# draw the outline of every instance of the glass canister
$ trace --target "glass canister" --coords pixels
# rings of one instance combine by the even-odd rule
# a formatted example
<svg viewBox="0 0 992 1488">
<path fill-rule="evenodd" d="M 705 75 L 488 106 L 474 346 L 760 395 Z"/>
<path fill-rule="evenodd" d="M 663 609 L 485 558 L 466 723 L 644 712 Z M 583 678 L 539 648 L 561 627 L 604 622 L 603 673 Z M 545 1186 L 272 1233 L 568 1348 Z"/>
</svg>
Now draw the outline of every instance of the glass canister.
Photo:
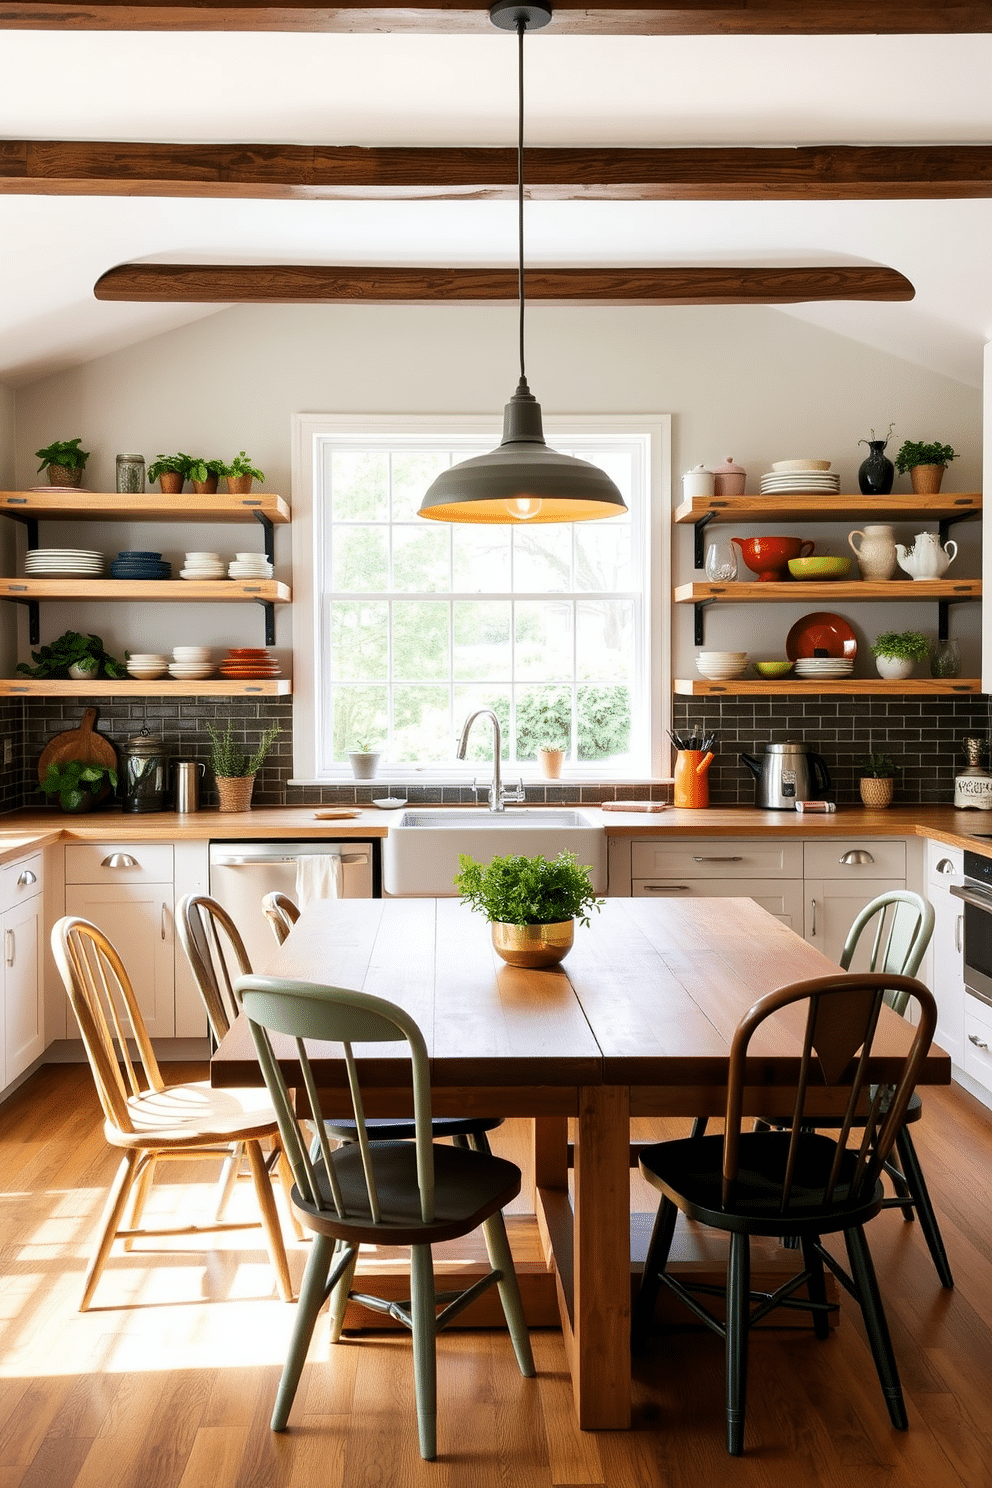
<svg viewBox="0 0 992 1488">
<path fill-rule="evenodd" d="M 133 812 L 153 812 L 165 809 L 168 761 L 162 736 L 143 728 L 138 734 L 129 738 L 121 749 L 122 757 L 121 781 L 123 810 Z"/>
<path fill-rule="evenodd" d="M 145 461 L 142 454 L 117 454 L 116 459 L 116 489 L 118 493 L 131 494 L 145 492 Z"/>
</svg>

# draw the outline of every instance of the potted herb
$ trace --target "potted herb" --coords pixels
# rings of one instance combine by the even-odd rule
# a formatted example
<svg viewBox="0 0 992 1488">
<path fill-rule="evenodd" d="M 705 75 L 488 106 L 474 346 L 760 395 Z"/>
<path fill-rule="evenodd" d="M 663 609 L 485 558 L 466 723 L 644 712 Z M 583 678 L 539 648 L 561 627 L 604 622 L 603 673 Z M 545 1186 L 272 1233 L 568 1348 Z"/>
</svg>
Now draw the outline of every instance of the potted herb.
<svg viewBox="0 0 992 1488">
<path fill-rule="evenodd" d="M 877 637 L 872 647 L 879 675 L 890 680 L 904 680 L 912 674 L 916 662 L 925 660 L 929 653 L 930 643 L 926 636 L 916 631 L 886 632 Z"/>
<path fill-rule="evenodd" d="M 257 479 L 260 483 L 264 483 L 265 474 L 251 464 L 251 458 L 242 450 L 229 464 L 223 465 L 221 472 L 226 478 L 228 494 L 247 494 L 251 489 L 253 479 Z"/>
<path fill-rule="evenodd" d="M 575 917 L 588 927 L 590 910 L 599 910 L 603 902 L 594 893 L 589 867 L 578 865 L 574 853 L 562 852 L 552 860 L 512 855 L 494 858 L 487 866 L 459 853 L 460 870 L 453 881 L 465 904 L 484 914 L 491 924 L 494 949 L 508 964 L 529 967 L 551 966 L 565 957 L 573 942 Z"/>
<path fill-rule="evenodd" d="M 75 438 L 68 441 L 57 441 L 35 452 L 41 463 L 38 468 L 39 472 L 47 468 L 50 485 L 60 487 L 80 487 L 83 471 L 91 453 L 80 449 L 81 439 Z"/>
<path fill-rule="evenodd" d="M 216 780 L 221 812 L 239 812 L 249 810 L 255 776 L 276 737 L 282 732 L 275 725 L 265 731 L 258 747 L 252 755 L 248 754 L 241 739 L 234 736 L 234 724 L 229 721 L 223 734 L 207 722 L 205 726 L 211 740 L 211 764 Z"/>
<path fill-rule="evenodd" d="M 884 753 L 870 753 L 858 761 L 861 772 L 859 787 L 862 803 L 870 809 L 881 809 L 891 804 L 894 790 L 894 779 L 898 769 L 891 757 Z"/>
<path fill-rule="evenodd" d="M 349 750 L 349 759 L 355 779 L 374 779 L 377 771 L 380 754 L 367 740 L 361 740 L 355 743 L 354 749 Z"/>
<path fill-rule="evenodd" d="M 126 677 L 126 666 L 107 652 L 98 636 L 68 631 L 50 644 L 41 646 L 39 650 L 31 653 L 35 667 L 20 662 L 15 669 L 17 673 L 36 678 L 74 678 L 80 680 L 90 680 L 102 675 L 113 678 Z"/>
<path fill-rule="evenodd" d="M 905 441 L 896 455 L 895 466 L 901 474 L 910 473 L 914 494 L 934 494 L 939 492 L 946 466 L 958 456 L 950 445 L 937 442 L 921 442 Z"/>
<path fill-rule="evenodd" d="M 111 767 L 79 760 L 69 760 L 49 765 L 38 790 L 48 796 L 58 795 L 61 810 L 71 813 L 81 813 L 90 811 L 115 790 L 117 785 L 117 771 Z"/>
<path fill-rule="evenodd" d="M 152 482 L 158 481 L 163 494 L 176 494 L 181 493 L 193 462 L 193 457 L 182 452 L 169 456 L 159 455 L 148 469 L 148 479 Z"/>
<path fill-rule="evenodd" d="M 565 753 L 564 749 L 555 743 L 546 743 L 539 746 L 537 753 L 539 767 L 543 776 L 549 779 L 556 779 L 560 777 Z"/>
<path fill-rule="evenodd" d="M 216 459 L 206 459 L 198 457 L 190 457 L 186 477 L 191 480 L 195 494 L 213 494 L 217 492 L 220 476 L 224 474 L 225 466 L 223 461 Z"/>
</svg>

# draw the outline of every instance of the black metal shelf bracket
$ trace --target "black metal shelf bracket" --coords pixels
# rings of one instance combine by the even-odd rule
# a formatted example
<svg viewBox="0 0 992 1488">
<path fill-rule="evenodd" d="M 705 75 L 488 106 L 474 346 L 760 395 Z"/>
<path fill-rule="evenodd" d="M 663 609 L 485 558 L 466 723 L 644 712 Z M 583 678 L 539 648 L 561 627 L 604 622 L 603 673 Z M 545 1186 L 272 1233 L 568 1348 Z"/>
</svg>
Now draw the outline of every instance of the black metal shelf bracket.
<svg viewBox="0 0 992 1488">
<path fill-rule="evenodd" d="M 274 564 L 274 524 L 268 515 L 256 509 L 253 514 L 262 527 L 264 536 L 264 550 L 266 558 L 270 564 Z"/>
<path fill-rule="evenodd" d="M 694 645 L 701 646 L 705 644 L 705 611 L 708 605 L 712 604 L 713 600 L 698 600 L 693 602 L 694 630 Z"/>
<path fill-rule="evenodd" d="M 953 526 L 957 523 L 982 516 L 982 508 L 971 507 L 945 517 L 940 518 L 938 522 L 938 530 L 940 545 L 944 546 Z"/>
<path fill-rule="evenodd" d="M 40 644 L 40 609 L 38 600 L 23 598 L 13 594 L 9 594 L 4 597 L 15 603 L 25 606 L 28 612 L 29 630 L 29 644 L 33 646 Z"/>
<path fill-rule="evenodd" d="M 694 529 L 694 568 L 703 569 L 705 564 L 704 543 L 706 528 L 714 519 L 716 512 L 711 510 L 696 519 L 693 525 Z"/>
<path fill-rule="evenodd" d="M 269 600 L 259 599 L 255 601 L 262 606 L 264 613 L 264 641 L 266 646 L 273 646 L 275 642 L 275 607 L 273 602 Z"/>
</svg>

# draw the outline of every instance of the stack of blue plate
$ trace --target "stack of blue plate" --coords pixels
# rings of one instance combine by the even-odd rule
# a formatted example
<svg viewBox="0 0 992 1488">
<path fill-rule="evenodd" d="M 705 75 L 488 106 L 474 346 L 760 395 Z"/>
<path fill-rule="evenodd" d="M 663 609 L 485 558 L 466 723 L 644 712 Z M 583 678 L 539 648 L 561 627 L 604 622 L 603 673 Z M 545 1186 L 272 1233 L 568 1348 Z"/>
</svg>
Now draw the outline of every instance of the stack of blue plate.
<svg viewBox="0 0 992 1488">
<path fill-rule="evenodd" d="M 116 579 L 141 580 L 163 580 L 171 578 L 171 564 L 162 560 L 160 553 L 131 550 L 120 551 L 110 567 L 111 576 Z"/>
</svg>

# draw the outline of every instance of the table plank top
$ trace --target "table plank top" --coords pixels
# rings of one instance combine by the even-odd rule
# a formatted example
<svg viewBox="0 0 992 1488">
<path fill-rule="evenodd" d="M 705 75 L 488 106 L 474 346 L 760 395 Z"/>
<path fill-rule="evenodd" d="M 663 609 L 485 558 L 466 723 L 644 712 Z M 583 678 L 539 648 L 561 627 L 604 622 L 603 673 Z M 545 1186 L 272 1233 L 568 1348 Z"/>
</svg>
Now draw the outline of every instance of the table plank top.
<svg viewBox="0 0 992 1488">
<path fill-rule="evenodd" d="M 288 939 L 259 971 L 287 978 L 360 989 L 398 1003 L 414 1016 L 425 1035 L 435 1089 L 611 1085 L 701 1086 L 725 1084 L 731 1036 L 742 1015 L 762 994 L 779 985 L 836 972 L 837 966 L 749 899 L 648 900 L 609 898 L 588 929 L 577 925 L 574 946 L 561 966 L 535 972 L 507 966 L 493 952 L 488 923 L 454 899 L 332 900 L 310 905 Z M 788 1011 L 763 1027 L 754 1045 L 754 1083 L 785 1084 L 795 1076 L 800 1027 Z M 258 1070 L 247 1026 L 240 1019 L 212 1060 L 211 1079 L 219 1086 L 258 1082 Z M 407 1087 L 408 1061 L 389 1058 L 380 1045 L 356 1049 L 364 1079 L 379 1087 Z M 912 1037 L 906 1021 L 884 1009 L 875 1078 L 885 1079 Z M 951 1061 L 935 1047 L 924 1064 L 923 1083 L 949 1083 Z M 330 1087 L 343 1082 L 335 1046 L 328 1046 L 327 1057 L 314 1059 L 319 1075 Z"/>
</svg>

